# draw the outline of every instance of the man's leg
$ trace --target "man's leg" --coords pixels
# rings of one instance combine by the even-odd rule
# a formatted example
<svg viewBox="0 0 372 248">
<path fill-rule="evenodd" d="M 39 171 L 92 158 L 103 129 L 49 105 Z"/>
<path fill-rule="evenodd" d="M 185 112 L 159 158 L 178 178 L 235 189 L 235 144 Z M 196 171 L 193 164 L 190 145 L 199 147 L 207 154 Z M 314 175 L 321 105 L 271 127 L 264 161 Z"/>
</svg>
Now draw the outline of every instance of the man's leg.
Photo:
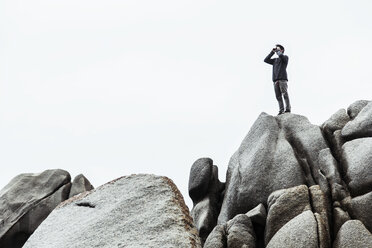
<svg viewBox="0 0 372 248">
<path fill-rule="evenodd" d="M 291 107 L 288 93 L 288 88 L 287 81 L 285 80 L 280 80 L 279 83 L 279 85 L 281 93 L 282 94 L 285 101 L 286 108 L 286 112 L 290 112 L 291 111 Z"/>
<path fill-rule="evenodd" d="M 276 81 L 274 84 L 274 88 L 277 101 L 278 101 L 279 107 L 279 113 L 285 112 L 284 111 L 284 106 L 283 102 L 282 95 L 280 88 L 280 84 L 279 81 Z"/>
</svg>

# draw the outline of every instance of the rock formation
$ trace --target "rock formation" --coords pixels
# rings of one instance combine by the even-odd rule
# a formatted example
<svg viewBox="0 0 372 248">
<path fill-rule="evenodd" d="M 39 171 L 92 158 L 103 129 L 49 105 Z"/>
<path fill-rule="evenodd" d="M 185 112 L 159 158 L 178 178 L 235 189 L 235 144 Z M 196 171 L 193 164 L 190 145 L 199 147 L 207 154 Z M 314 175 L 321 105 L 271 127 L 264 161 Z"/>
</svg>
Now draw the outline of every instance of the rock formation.
<svg viewBox="0 0 372 248">
<path fill-rule="evenodd" d="M 226 175 L 226 184 L 221 183 L 218 179 L 217 167 L 208 157 L 197 160 L 191 168 L 189 183 L 189 193 L 194 205 L 191 212 L 205 247 L 369 247 L 372 236 L 372 101 L 357 101 L 349 106 L 347 110 L 343 109 L 339 110 L 320 126 L 312 125 L 306 117 L 294 114 L 285 114 L 273 117 L 263 112 L 253 125 L 237 151 L 231 157 Z M 246 233 L 243 235 L 236 235 L 231 240 L 231 222 L 236 222 L 237 217 L 239 221 L 233 233 Z"/>
<path fill-rule="evenodd" d="M 199 235 L 202 243 L 204 243 L 208 235 L 216 225 L 216 221 L 221 208 L 222 192 L 225 186 L 218 179 L 218 168 L 214 165 L 212 160 L 207 158 L 200 158 L 192 166 L 189 181 L 189 193 L 193 201 L 194 207 L 191 212 L 191 216 L 193 217 L 196 226 L 199 231 Z"/>
<path fill-rule="evenodd" d="M 190 214 L 179 191 L 169 178 L 151 175 L 133 175 L 119 178 L 95 189 L 83 175 L 78 175 L 72 182 L 68 172 L 61 170 L 49 170 L 39 174 L 22 174 L 14 178 L 0 193 L 0 248 L 15 248 L 74 247 L 178 247 L 233 248 L 273 248 L 292 247 L 315 248 L 372 247 L 372 101 L 361 100 L 352 104 L 346 109 L 340 109 L 320 126 L 311 124 L 305 116 L 287 113 L 276 117 L 262 113 L 255 122 L 237 150 L 231 157 L 226 174 L 226 182 L 221 182 L 218 177 L 218 168 L 210 158 L 200 158 L 191 166 L 188 191 L 194 205 Z"/>
<path fill-rule="evenodd" d="M 194 248 L 201 247 L 200 241 L 188 210 L 180 193 L 171 180 L 165 177 L 150 175 L 132 175 L 117 179 L 86 193 L 73 197 L 59 205 L 38 228 L 25 244 L 23 248 L 42 248 L 107 247 L 163 247 Z"/>
<path fill-rule="evenodd" d="M 57 205 L 68 198 L 71 193 L 78 194 L 82 192 L 93 188 L 87 179 L 81 174 L 71 184 L 71 175 L 66 171 L 57 169 L 55 170 L 47 170 L 38 174 L 21 174 L 12 179 L 0 192 L 0 247 L 5 248 L 16 248 L 21 247 L 28 238 Z"/>
</svg>

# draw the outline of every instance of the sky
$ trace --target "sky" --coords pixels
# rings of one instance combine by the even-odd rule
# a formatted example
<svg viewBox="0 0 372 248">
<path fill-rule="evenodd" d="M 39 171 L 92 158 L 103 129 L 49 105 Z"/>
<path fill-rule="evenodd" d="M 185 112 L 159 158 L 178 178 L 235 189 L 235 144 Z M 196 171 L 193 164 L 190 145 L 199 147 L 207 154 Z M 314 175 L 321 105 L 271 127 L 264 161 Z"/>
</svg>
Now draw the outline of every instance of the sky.
<svg viewBox="0 0 372 248">
<path fill-rule="evenodd" d="M 181 191 L 190 209 L 192 204 L 187 192 L 189 172 L 194 161 L 201 157 L 210 157 L 219 168 L 219 179 L 224 182 L 228 161 L 262 111 L 276 116 L 278 109 L 271 79 L 272 67 L 262 61 L 277 43 L 283 44 L 289 57 L 288 72 L 288 89 L 293 113 L 307 116 L 312 123 L 320 125 L 338 110 L 360 99 L 371 100 L 372 85 L 370 52 L 372 48 L 372 2 L 368 0 L 348 1 L 244 1 L 104 0 L 68 0 L 60 1 L 38 0 L 0 0 L 0 188 L 4 187 L 13 177 L 21 173 L 38 173 L 48 169 L 60 168 L 69 171 L 72 177 L 82 173 L 97 187 L 118 177 L 135 173 L 150 173 L 170 177 Z"/>
</svg>

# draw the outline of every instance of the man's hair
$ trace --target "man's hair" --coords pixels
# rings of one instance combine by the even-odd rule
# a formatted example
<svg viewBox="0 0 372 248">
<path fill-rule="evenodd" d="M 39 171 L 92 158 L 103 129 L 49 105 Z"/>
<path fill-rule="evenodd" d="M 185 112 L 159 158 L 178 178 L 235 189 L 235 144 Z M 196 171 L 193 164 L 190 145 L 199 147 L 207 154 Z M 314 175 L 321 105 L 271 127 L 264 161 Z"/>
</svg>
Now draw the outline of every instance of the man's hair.
<svg viewBox="0 0 372 248">
<path fill-rule="evenodd" d="M 283 53 L 285 51 L 284 47 L 281 45 L 279 44 L 275 45 L 280 48 L 282 51 L 283 49 Z"/>
</svg>

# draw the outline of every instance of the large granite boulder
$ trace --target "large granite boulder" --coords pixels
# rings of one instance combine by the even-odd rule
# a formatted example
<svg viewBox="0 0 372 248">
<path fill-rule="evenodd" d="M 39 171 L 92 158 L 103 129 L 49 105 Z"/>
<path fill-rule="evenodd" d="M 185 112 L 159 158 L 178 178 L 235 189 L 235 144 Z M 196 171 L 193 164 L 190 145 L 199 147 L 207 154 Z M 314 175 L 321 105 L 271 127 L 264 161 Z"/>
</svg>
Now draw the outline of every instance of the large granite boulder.
<svg viewBox="0 0 372 248">
<path fill-rule="evenodd" d="M 279 190 L 274 192 L 269 196 L 268 201 L 268 214 L 266 223 L 265 240 L 266 245 L 267 245 L 276 232 L 292 219 L 303 212 L 311 209 L 310 201 L 309 197 L 308 188 L 306 185 L 302 185 L 291 188 Z"/>
<path fill-rule="evenodd" d="M 261 203 L 266 205 L 268 196 L 276 190 L 288 188 L 303 184 L 310 186 L 318 183 L 324 192 L 331 192 L 329 180 L 333 183 L 340 183 L 340 177 L 335 163 L 328 158 L 333 159 L 331 152 L 320 127 L 311 124 L 306 117 L 292 114 L 286 114 L 276 117 L 262 113 L 255 122 L 236 153 L 232 157 L 229 163 L 226 179 L 226 189 L 220 214 L 218 219 L 218 223 L 223 223 L 234 217 L 237 214 L 246 212 Z"/>
<path fill-rule="evenodd" d="M 57 205 L 68 198 L 71 186 L 70 180 L 71 180 L 70 174 L 66 171 L 57 169 L 58 170 L 47 170 L 41 173 L 35 174 L 28 173 L 19 175 L 12 179 L 0 192 L 0 247 L 7 247 L 12 248 L 21 247 L 27 239 L 39 225 Z"/>
<path fill-rule="evenodd" d="M 347 113 L 351 119 L 354 119 L 359 113 L 370 101 L 364 100 L 358 100 L 353 103 L 347 108 Z"/>
<path fill-rule="evenodd" d="M 363 138 L 355 139 L 351 141 L 345 143 L 342 148 L 342 162 L 343 170 L 345 174 L 345 180 L 352 195 L 355 196 L 361 195 L 366 193 L 372 191 L 372 137 L 370 138 Z"/>
<path fill-rule="evenodd" d="M 32 173 L 21 174 L 12 179 L 0 192 L 0 247 L 5 248 L 14 248 L 21 247 L 29 237 L 52 211 L 56 206 L 67 199 L 72 195 L 78 194 L 93 188 L 87 179 L 82 175 L 77 176 L 72 184 L 69 172 L 58 169 L 54 170 L 47 170 L 41 173 L 32 174 Z"/>
<path fill-rule="evenodd" d="M 352 139 L 364 137 L 371 137 L 372 135 L 372 118 L 371 120 L 372 112 L 372 101 L 365 105 L 360 111 L 353 120 L 347 123 L 342 129 L 341 133 L 344 138 L 348 139 Z"/>
<path fill-rule="evenodd" d="M 351 200 L 350 213 L 351 216 L 355 219 L 357 219 L 361 221 L 368 230 L 372 233 L 372 191 L 368 193 L 367 194 L 356 197 Z"/>
<path fill-rule="evenodd" d="M 93 247 L 188 247 L 201 247 L 200 241 L 182 196 L 171 180 L 165 177 L 150 175 L 132 175 L 117 179 L 88 192 L 73 197 L 58 206 L 38 228 L 25 244 L 23 248 L 47 248 L 52 247 L 56 248 Z"/>
<path fill-rule="evenodd" d="M 218 223 L 224 223 L 231 219 L 238 214 L 247 212 L 261 203 L 266 206 L 267 198 L 273 191 L 307 183 L 309 171 L 304 172 L 300 164 L 302 162 L 296 157 L 296 153 L 291 144 L 287 139 L 284 130 L 280 127 L 276 118 L 272 116 L 262 113 L 256 121 L 243 141 L 239 149 L 232 157 L 229 163 L 226 179 L 226 187 L 222 207 L 218 219 Z"/>
<path fill-rule="evenodd" d="M 312 212 L 309 210 L 302 213 L 294 218 L 283 226 L 272 238 L 266 248 L 284 248 L 282 247 L 291 248 L 318 248 L 318 242 L 317 223 L 315 218 Z"/>
<path fill-rule="evenodd" d="M 372 235 L 359 220 L 351 220 L 349 221 L 348 221 L 341 227 L 333 244 L 333 248 L 363 248 L 372 247 Z"/>
<path fill-rule="evenodd" d="M 350 117 L 347 113 L 345 109 L 340 109 L 334 114 L 325 122 L 320 126 L 327 135 L 332 135 L 336 130 L 340 130 L 350 121 Z"/>
</svg>

